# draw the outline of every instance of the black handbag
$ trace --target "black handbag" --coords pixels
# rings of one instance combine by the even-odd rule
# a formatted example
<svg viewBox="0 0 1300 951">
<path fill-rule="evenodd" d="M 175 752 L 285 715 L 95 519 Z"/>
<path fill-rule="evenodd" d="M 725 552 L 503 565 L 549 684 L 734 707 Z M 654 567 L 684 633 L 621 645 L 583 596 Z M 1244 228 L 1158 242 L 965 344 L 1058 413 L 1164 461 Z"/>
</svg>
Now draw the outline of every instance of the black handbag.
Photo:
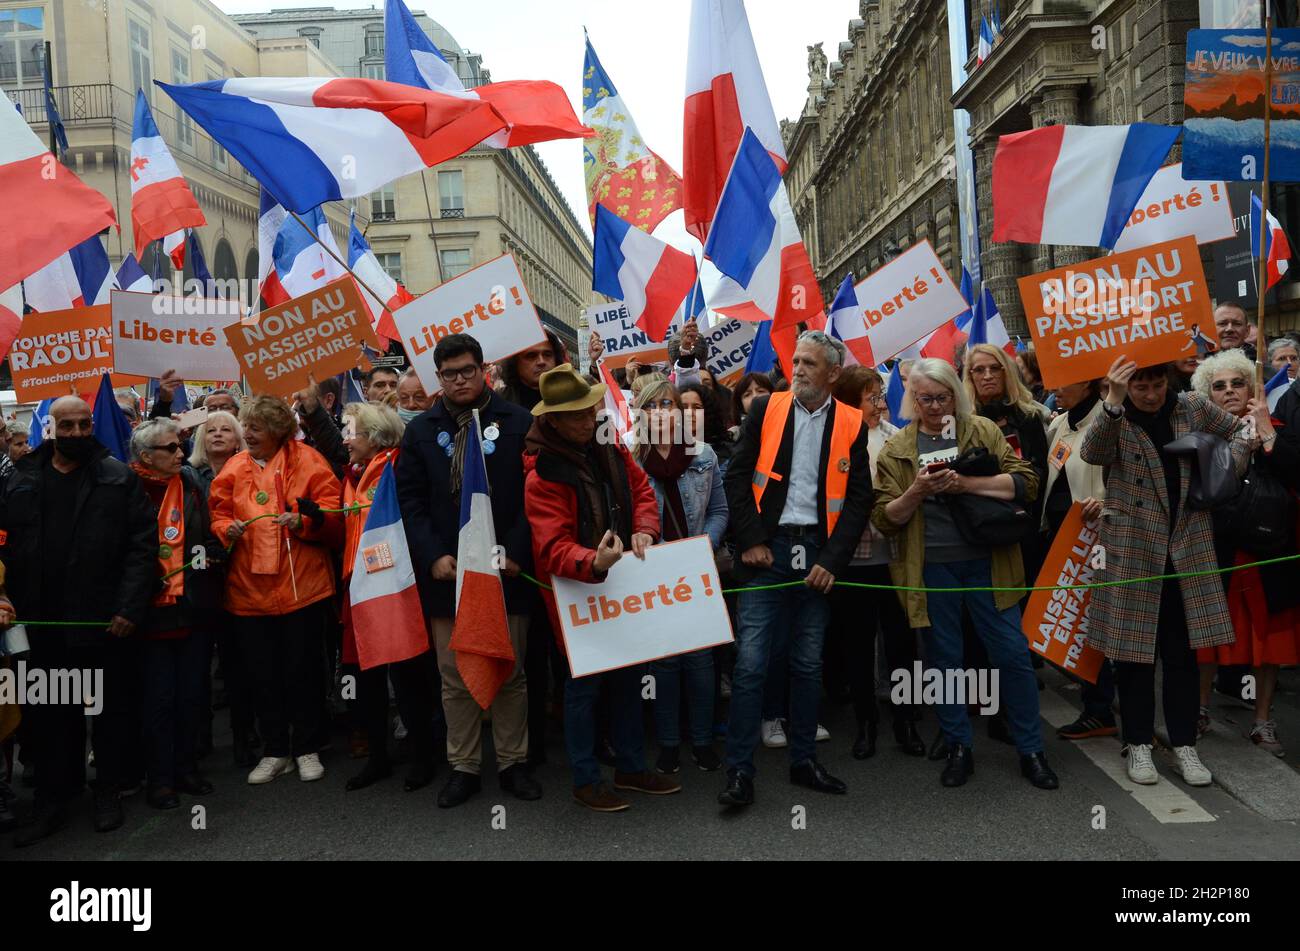
<svg viewBox="0 0 1300 951">
<path fill-rule="evenodd" d="M 1163 451 L 1172 455 L 1191 455 L 1191 475 L 1187 503 L 1193 509 L 1208 510 L 1230 503 L 1241 491 L 1241 481 L 1236 473 L 1229 442 L 1218 435 L 1196 430 L 1164 446 Z"/>
<path fill-rule="evenodd" d="M 1214 512 L 1216 534 L 1223 533 L 1234 540 L 1237 547 L 1257 557 L 1269 557 L 1281 554 L 1293 548 L 1296 535 L 1296 500 L 1276 476 L 1265 466 L 1258 465 L 1253 457 L 1249 468 L 1241 483 L 1240 491 L 1236 497 Z"/>
<path fill-rule="evenodd" d="M 959 532 L 968 543 L 983 547 L 999 547 L 1022 543 L 1035 528 L 1033 514 L 1018 502 L 967 493 L 944 496 Z M 1001 474 L 1000 461 L 983 447 L 971 447 L 948 466 L 961 476 L 984 477 Z"/>
</svg>

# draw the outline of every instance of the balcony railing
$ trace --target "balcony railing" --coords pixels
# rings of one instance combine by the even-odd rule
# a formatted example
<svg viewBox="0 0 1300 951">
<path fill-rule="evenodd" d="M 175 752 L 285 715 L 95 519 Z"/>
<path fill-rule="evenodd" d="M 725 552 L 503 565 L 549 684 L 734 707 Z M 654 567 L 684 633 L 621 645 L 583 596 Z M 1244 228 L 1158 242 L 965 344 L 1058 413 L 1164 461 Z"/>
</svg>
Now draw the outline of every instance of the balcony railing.
<svg viewBox="0 0 1300 951">
<path fill-rule="evenodd" d="M 463 219 L 465 216 L 465 209 L 462 207 L 446 207 L 440 209 L 440 218 L 445 219 Z"/>
<path fill-rule="evenodd" d="M 135 106 L 135 93 L 108 83 L 55 86 L 52 90 L 56 106 L 67 130 L 72 134 L 76 129 L 110 126 L 124 136 L 117 141 L 129 149 Z M 186 160 L 239 185 L 256 188 L 257 182 L 232 156 L 226 155 L 224 162 L 213 160 L 214 154 L 224 154 L 219 145 L 214 153 L 214 142 L 199 126 L 182 113 L 165 93 L 156 90 L 150 107 L 159 131 L 178 161 Z M 44 90 L 38 86 L 4 90 L 9 97 L 20 105 L 25 119 L 34 127 L 42 141 L 49 140 Z"/>
</svg>

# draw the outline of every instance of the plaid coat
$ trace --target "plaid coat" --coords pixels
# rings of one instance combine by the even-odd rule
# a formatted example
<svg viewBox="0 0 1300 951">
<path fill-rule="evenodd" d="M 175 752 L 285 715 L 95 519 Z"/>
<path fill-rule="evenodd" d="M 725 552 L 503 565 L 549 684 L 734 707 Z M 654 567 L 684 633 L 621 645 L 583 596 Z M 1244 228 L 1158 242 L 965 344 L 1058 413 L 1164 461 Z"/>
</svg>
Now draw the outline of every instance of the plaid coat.
<svg viewBox="0 0 1300 951">
<path fill-rule="evenodd" d="M 1105 554 L 1105 568 L 1096 572 L 1096 582 L 1164 574 L 1168 557 L 1177 573 L 1211 570 L 1217 568 L 1211 512 L 1189 508 L 1186 502 L 1191 478 L 1190 456 L 1180 456 L 1181 482 L 1176 525 L 1170 531 L 1167 489 L 1161 459 L 1147 434 L 1125 418 L 1115 419 L 1103 411 L 1090 429 L 1081 451 L 1084 462 L 1108 467 L 1099 541 Z M 1162 582 L 1093 589 L 1087 641 L 1113 660 L 1154 664 Z M 1214 574 L 1180 580 L 1191 647 L 1202 648 L 1234 643 L 1235 637 L 1220 577 Z M 1175 440 L 1193 431 L 1206 431 L 1231 440 L 1232 455 L 1239 474 L 1245 471 L 1250 451 L 1242 422 L 1194 392 L 1180 394 L 1171 421 Z"/>
</svg>

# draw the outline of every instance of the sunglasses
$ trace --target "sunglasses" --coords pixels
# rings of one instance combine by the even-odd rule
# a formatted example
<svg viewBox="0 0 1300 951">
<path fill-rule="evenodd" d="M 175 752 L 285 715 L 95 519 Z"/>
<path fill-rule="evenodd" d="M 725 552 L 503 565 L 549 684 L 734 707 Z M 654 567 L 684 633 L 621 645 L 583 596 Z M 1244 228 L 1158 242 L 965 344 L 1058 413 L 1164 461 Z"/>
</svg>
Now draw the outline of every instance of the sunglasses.
<svg viewBox="0 0 1300 951">
<path fill-rule="evenodd" d="M 182 443 L 177 442 L 174 442 L 162 445 L 151 445 L 150 447 L 152 450 L 165 452 L 169 454 L 173 454 L 183 449 Z"/>
</svg>

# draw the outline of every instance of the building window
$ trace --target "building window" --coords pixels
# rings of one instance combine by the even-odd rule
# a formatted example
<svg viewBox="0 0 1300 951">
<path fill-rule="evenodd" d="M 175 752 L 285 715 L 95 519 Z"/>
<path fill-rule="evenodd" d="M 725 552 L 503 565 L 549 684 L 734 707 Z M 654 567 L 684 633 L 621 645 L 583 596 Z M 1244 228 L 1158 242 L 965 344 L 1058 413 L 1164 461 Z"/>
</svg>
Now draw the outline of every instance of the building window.
<svg viewBox="0 0 1300 951">
<path fill-rule="evenodd" d="M 396 219 L 395 202 L 395 185 L 391 184 L 370 194 L 371 204 L 371 221 L 391 221 Z"/>
<path fill-rule="evenodd" d="M 129 52 L 132 80 L 135 90 L 143 90 L 146 100 L 152 102 L 152 74 L 151 40 L 149 28 L 134 19 L 128 19 Z"/>
<path fill-rule="evenodd" d="M 38 7 L 22 7 L 0 11 L 0 83 L 19 86 L 43 84 L 44 57 L 43 9 Z"/>
<path fill-rule="evenodd" d="M 441 250 L 440 255 L 442 275 L 444 280 L 449 280 L 462 274 L 470 269 L 470 251 L 466 249 L 457 249 L 453 250 Z"/>
<path fill-rule="evenodd" d="M 175 84 L 182 85 L 190 83 L 190 61 L 188 52 L 172 47 L 171 54 L 172 79 Z M 183 110 L 176 108 L 177 124 L 177 139 L 184 150 L 192 152 L 194 148 L 195 137 L 192 120 Z"/>
<path fill-rule="evenodd" d="M 222 169 L 227 168 L 227 151 L 219 144 L 215 138 L 210 138 L 210 155 L 212 163 Z M 220 81 L 223 77 L 218 73 L 208 69 L 207 76 L 209 81 Z"/>
<path fill-rule="evenodd" d="M 321 39 L 322 29 L 319 27 L 303 27 L 298 30 L 298 35 L 308 39 L 315 47 L 319 49 L 321 45 Z"/>
<path fill-rule="evenodd" d="M 384 35 L 382 27 L 367 27 L 364 39 L 365 45 L 365 55 L 367 58 L 372 57 L 382 57 L 384 54 Z"/>
<path fill-rule="evenodd" d="M 376 252 L 375 256 L 378 262 L 385 272 L 395 281 L 402 283 L 402 265 L 400 252 L 388 252 L 384 253 Z"/>
<path fill-rule="evenodd" d="M 361 67 L 362 78 L 376 80 L 385 80 L 386 76 L 385 65 L 382 61 L 375 63 L 363 63 Z"/>
<path fill-rule="evenodd" d="M 451 170 L 438 172 L 438 182 L 441 217 L 464 217 L 465 204 L 464 199 L 463 170 Z"/>
</svg>

